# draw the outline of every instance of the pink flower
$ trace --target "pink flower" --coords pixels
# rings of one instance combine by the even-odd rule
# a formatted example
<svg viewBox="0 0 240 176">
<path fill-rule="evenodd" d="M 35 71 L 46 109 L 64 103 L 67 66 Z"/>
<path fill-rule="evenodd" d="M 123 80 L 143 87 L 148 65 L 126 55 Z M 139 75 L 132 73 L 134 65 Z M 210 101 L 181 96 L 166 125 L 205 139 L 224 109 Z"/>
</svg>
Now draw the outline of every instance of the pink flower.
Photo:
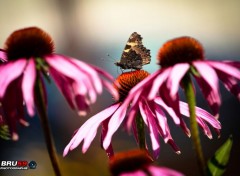
<svg viewBox="0 0 240 176">
<path fill-rule="evenodd" d="M 153 160 L 152 159 L 146 151 L 142 150 L 132 150 L 130 151 L 122 152 L 117 154 L 110 158 L 109 163 L 109 167 L 112 175 L 117 176 L 183 176 L 183 174 L 169 168 L 156 166 L 152 164 Z"/>
<path fill-rule="evenodd" d="M 85 63 L 79 60 L 66 56 L 53 53 L 54 47 L 53 42 L 50 36 L 39 28 L 31 27 L 16 31 L 10 35 L 5 44 L 5 49 L 0 51 L 0 58 L 5 61 L 7 57 L 8 63 L 3 63 L 0 67 L 0 98 L 2 102 L 3 110 L 6 115 L 6 120 L 13 135 L 16 135 L 16 122 L 18 121 L 26 125 L 23 112 L 23 101 L 26 105 L 27 111 L 30 116 L 34 116 L 35 112 L 35 105 L 36 101 L 35 88 L 36 81 L 39 80 L 45 96 L 45 105 L 47 102 L 43 77 L 47 78 L 51 77 L 67 101 L 71 108 L 78 111 L 79 115 L 85 115 L 89 107 L 89 105 L 95 102 L 98 94 L 102 93 L 103 87 L 106 87 L 113 95 L 117 100 L 118 96 L 117 92 L 110 82 L 114 79 L 106 72 L 94 66 Z M 17 137 L 14 138 L 16 141 Z"/>
<path fill-rule="evenodd" d="M 160 97 L 156 97 L 151 101 L 147 101 L 146 97 L 142 96 L 140 91 L 134 91 L 137 89 L 145 82 L 146 78 L 149 74 L 143 70 L 136 70 L 138 71 L 127 72 L 122 74 L 117 78 L 116 82 L 120 84 L 120 88 L 118 89 L 121 101 L 114 104 L 90 118 L 80 127 L 64 150 L 64 157 L 71 150 L 75 149 L 83 141 L 82 152 L 84 153 L 87 151 L 97 132 L 99 126 L 102 125 L 102 140 L 101 142 L 103 147 L 110 156 L 113 155 L 111 144 L 111 140 L 113 135 L 124 121 L 124 123 L 128 130 L 132 129 L 137 142 L 139 142 L 136 127 L 136 123 L 135 118 L 139 112 L 148 129 L 151 141 L 152 148 L 155 159 L 158 157 L 160 150 L 160 146 L 159 135 L 163 138 L 166 143 L 170 144 L 177 154 L 181 152 L 174 142 L 167 122 L 167 118 L 164 112 L 165 110 L 169 114 L 176 124 L 180 124 L 185 133 L 190 136 L 189 130 L 181 117 L 182 114 L 188 117 L 188 106 L 186 103 L 180 102 L 180 111 L 178 115 L 173 107 L 166 104 Z M 196 108 L 197 120 L 198 123 L 208 137 L 212 139 L 212 135 L 208 125 L 209 123 L 218 133 L 221 128 L 220 123 L 210 114 L 200 108 Z"/>
<path fill-rule="evenodd" d="M 219 79 L 225 87 L 239 99 L 240 99 L 240 86 L 239 88 L 240 72 L 239 70 L 240 66 L 240 62 L 236 61 L 217 61 L 205 60 L 204 55 L 203 48 L 199 42 L 193 38 L 189 37 L 180 37 L 166 42 L 163 46 L 159 51 L 158 58 L 159 64 L 163 67 L 150 76 L 145 80 L 145 84 L 141 86 L 142 92 L 150 100 L 159 95 L 163 98 L 166 103 L 173 107 L 177 112 L 179 98 L 178 97 L 178 92 L 179 86 L 187 73 L 191 73 L 197 82 L 209 105 L 214 115 L 218 118 L 219 108 L 221 103 L 221 99 L 219 91 Z M 148 87 L 149 93 L 144 89 Z"/>
</svg>

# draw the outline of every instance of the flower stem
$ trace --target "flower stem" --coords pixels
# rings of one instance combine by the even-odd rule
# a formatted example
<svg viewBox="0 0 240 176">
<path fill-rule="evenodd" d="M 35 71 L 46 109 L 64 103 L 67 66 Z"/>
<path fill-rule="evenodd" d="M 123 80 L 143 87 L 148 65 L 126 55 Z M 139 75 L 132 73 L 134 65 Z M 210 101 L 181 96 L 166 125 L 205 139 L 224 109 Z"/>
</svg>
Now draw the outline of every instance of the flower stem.
<svg viewBox="0 0 240 176">
<path fill-rule="evenodd" d="M 195 109 L 196 101 L 193 86 L 193 84 L 191 80 L 190 74 L 187 74 L 183 79 L 183 81 L 182 82 L 184 87 L 186 99 L 189 107 L 190 121 L 190 127 L 193 145 L 194 148 L 196 153 L 197 159 L 198 164 L 200 168 L 201 175 L 206 175 L 205 172 L 206 164 L 203 153 L 202 149 L 201 144 L 199 133 L 198 126 L 196 118 L 196 113 Z"/>
<path fill-rule="evenodd" d="M 40 77 L 39 73 L 38 75 L 35 88 L 36 102 L 38 113 L 41 120 L 41 122 L 44 134 L 48 152 L 52 165 L 53 168 L 56 176 L 61 176 L 60 168 L 58 163 L 56 150 L 54 144 L 53 139 L 52 141 L 51 131 L 49 126 L 47 114 L 46 110 L 45 99 L 44 95 L 42 82 L 40 78 Z"/>
<path fill-rule="evenodd" d="M 139 113 L 136 117 L 136 125 L 138 138 L 139 146 L 140 149 L 146 149 L 145 138 L 145 133 L 144 122 L 140 114 Z"/>
</svg>

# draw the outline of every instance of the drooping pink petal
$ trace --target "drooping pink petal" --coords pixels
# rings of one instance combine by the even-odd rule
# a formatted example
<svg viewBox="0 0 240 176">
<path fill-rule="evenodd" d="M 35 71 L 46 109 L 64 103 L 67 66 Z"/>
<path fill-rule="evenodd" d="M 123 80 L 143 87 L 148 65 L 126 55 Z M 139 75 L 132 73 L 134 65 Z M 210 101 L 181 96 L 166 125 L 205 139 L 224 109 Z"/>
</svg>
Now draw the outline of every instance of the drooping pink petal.
<svg viewBox="0 0 240 176">
<path fill-rule="evenodd" d="M 227 60 L 223 60 L 225 61 L 221 61 L 223 62 L 234 67 L 236 67 L 240 69 L 240 62 L 239 61 Z"/>
<path fill-rule="evenodd" d="M 159 97 L 156 97 L 154 100 L 155 102 L 165 109 L 170 116 L 171 116 L 171 119 L 172 117 L 175 123 L 176 124 L 180 124 L 180 122 L 179 118 L 176 114 L 173 108 L 166 105 L 164 101 Z"/>
<path fill-rule="evenodd" d="M 74 99 L 75 100 L 78 111 L 79 116 L 84 116 L 86 115 L 88 110 L 89 110 L 89 104 L 85 97 L 81 95 L 76 95 Z"/>
<path fill-rule="evenodd" d="M 126 172 L 119 174 L 119 176 L 147 176 L 145 172 L 140 170 L 136 170 L 138 171 Z"/>
<path fill-rule="evenodd" d="M 123 121 L 127 111 L 127 109 L 124 110 L 126 111 L 122 111 L 121 107 L 122 108 L 124 107 L 120 106 L 112 116 L 109 122 L 108 127 L 108 131 L 106 135 L 106 136 L 103 141 L 103 145 L 104 149 L 107 149 L 109 146 L 111 142 L 111 139 L 116 130 L 117 130 L 122 123 L 122 121 Z"/>
<path fill-rule="evenodd" d="M 201 89 L 209 104 L 209 105 L 213 112 L 215 116 L 218 116 L 219 108 L 221 104 L 221 101 L 219 91 L 218 77 L 216 73 L 212 67 L 211 67 L 206 63 L 202 61 L 194 61 L 193 64 L 201 75 L 201 77 L 199 77 L 195 76 L 196 79 Z"/>
<path fill-rule="evenodd" d="M 166 116 L 162 110 L 158 105 L 155 105 L 154 108 L 155 108 L 155 112 L 158 122 L 160 128 L 159 132 L 160 131 L 165 142 L 166 143 L 171 137 L 170 133 L 167 128 L 168 127 L 167 120 Z"/>
<path fill-rule="evenodd" d="M 189 70 L 190 66 L 188 63 L 180 63 L 173 66 L 173 67 L 170 74 L 167 82 L 167 86 L 170 91 L 170 94 L 171 98 L 176 99 L 176 95 L 178 91 L 179 86 L 182 79 L 188 70 Z"/>
<path fill-rule="evenodd" d="M 66 156 L 69 151 L 75 149 L 84 139 L 84 146 L 82 149 L 83 153 L 86 152 L 95 136 L 97 131 L 97 129 L 102 122 L 106 119 L 110 117 L 116 110 L 120 105 L 120 103 L 118 103 L 111 106 L 97 114 L 87 120 L 79 129 L 73 137 L 69 143 L 65 148 L 63 154 L 63 156 Z"/>
<path fill-rule="evenodd" d="M 49 70 L 50 74 L 54 80 L 54 81 L 56 84 L 58 88 L 63 95 L 66 99 L 68 103 L 73 110 L 75 110 L 75 107 L 73 99 L 74 98 L 73 95 L 72 86 L 69 78 L 65 77 L 57 72 L 55 69 L 51 68 Z"/>
<path fill-rule="evenodd" d="M 197 115 L 196 114 L 196 119 L 198 124 L 202 129 L 204 131 L 205 135 L 207 135 L 209 139 L 212 139 L 212 134 L 209 128 L 205 122 Z M 183 102 L 179 102 L 181 103 L 180 107 L 181 111 L 181 114 L 186 115 L 184 116 L 189 117 L 189 113 L 188 104 Z"/>
<path fill-rule="evenodd" d="M 11 62 L 6 63 L 6 64 L 1 66 L 0 69 L 0 76 L 1 74 L 0 81 L 0 88 L 1 86 L 0 93 L 0 97 L 3 97 L 8 86 L 11 82 L 17 78 L 22 74 L 26 64 L 27 60 L 25 59 L 19 59 L 19 60 Z"/>
<path fill-rule="evenodd" d="M 75 65 L 68 61 L 70 60 L 65 59 L 65 57 L 59 55 L 57 56 L 51 56 L 45 57 L 46 60 L 50 66 L 51 69 L 51 67 L 53 68 L 59 72 L 60 73 L 73 79 L 74 80 L 78 80 L 79 75 L 75 75 L 81 73 L 76 66 L 77 65 Z"/>
<path fill-rule="evenodd" d="M 140 100 L 138 104 L 140 112 L 140 113 L 143 120 L 146 125 L 149 126 L 148 120 L 148 116 L 145 108 L 146 108 L 144 104 L 143 106 L 143 100 L 141 100 L 141 102 Z"/>
<path fill-rule="evenodd" d="M 217 73 L 219 78 L 222 82 L 224 86 L 225 86 L 228 91 L 229 91 L 234 95 L 240 100 L 240 87 L 238 83 L 237 79 L 233 78 L 234 77 L 229 76 L 223 72 L 221 72 L 217 70 L 216 71 Z"/>
<path fill-rule="evenodd" d="M 22 83 L 22 86 L 23 98 L 26 104 L 27 109 L 28 113 L 30 116 L 34 116 L 35 113 L 34 108 L 34 88 L 36 77 L 36 72 L 35 63 L 33 59 L 30 59 L 24 71 Z"/>
<path fill-rule="evenodd" d="M 147 125 L 149 129 L 151 142 L 152 144 L 153 154 L 155 159 L 157 159 L 159 155 L 160 151 L 159 135 L 158 132 L 158 125 L 155 120 L 154 114 L 153 113 L 146 103 L 145 101 L 141 101 L 140 103 L 139 101 L 139 106 L 140 112 L 143 118 L 147 120 L 147 123 L 145 122 Z"/>
<path fill-rule="evenodd" d="M 219 103 L 220 96 L 219 94 L 218 77 L 216 73 L 213 68 L 210 67 L 207 63 L 200 61 L 195 61 L 197 62 L 193 62 L 193 64 L 196 68 L 200 74 L 203 80 L 211 87 L 211 91 L 213 96 L 217 98 L 216 99 L 218 102 Z M 202 88 L 203 90 L 204 88 L 204 84 Z"/>
<path fill-rule="evenodd" d="M 169 139 L 167 143 L 171 146 L 176 153 L 177 154 L 181 154 L 180 148 L 177 146 L 173 139 Z"/>
<path fill-rule="evenodd" d="M 137 126 L 136 121 L 133 121 L 132 126 L 133 134 L 137 144 L 138 142 L 139 144 L 139 140 L 137 130 Z"/>
<path fill-rule="evenodd" d="M 157 75 L 152 84 L 152 87 L 149 93 L 148 98 L 150 100 L 151 100 L 155 97 L 161 86 L 166 80 L 168 77 L 172 69 L 171 66 L 170 68 L 164 69 L 161 71 L 157 71 L 158 73 L 158 77 Z M 152 75 L 148 76 L 151 77 L 152 77 Z"/>
<path fill-rule="evenodd" d="M 107 119 L 102 122 L 101 139 L 101 146 L 103 149 L 103 140 L 105 137 L 107 133 L 108 129 L 108 123 L 110 119 Z M 112 157 L 114 154 L 113 148 L 111 143 L 108 148 L 107 147 L 106 152 L 108 157 Z"/>
<path fill-rule="evenodd" d="M 221 129 L 221 125 L 219 121 L 212 115 L 203 109 L 199 108 L 200 107 L 195 107 L 196 113 L 197 118 L 200 118 L 209 123 L 212 127 L 217 129 Z M 188 104 L 184 102 L 180 101 L 180 107 L 181 113 L 187 117 L 189 117 L 189 113 Z"/>
<path fill-rule="evenodd" d="M 219 109 L 221 104 L 221 100 L 219 95 L 216 95 L 210 86 L 206 83 L 204 79 L 199 77 L 195 77 L 196 80 L 199 86 L 202 91 L 202 92 L 206 99 L 212 111 L 214 116 L 217 117 L 218 117 Z"/>
<path fill-rule="evenodd" d="M 212 134 L 208 126 L 205 122 L 205 120 L 204 122 L 201 118 L 197 118 L 197 122 L 200 127 L 201 127 L 204 132 L 205 135 L 210 139 L 214 138 L 212 136 Z"/>
<path fill-rule="evenodd" d="M 204 61 L 206 62 L 210 65 L 215 69 L 219 70 L 219 71 L 224 73 L 230 76 L 234 77 L 239 80 L 240 80 L 240 71 L 236 68 L 233 66 L 232 66 L 229 64 L 223 62 L 217 61 Z"/>
<path fill-rule="evenodd" d="M 23 113 L 24 109 L 23 108 L 23 100 L 21 88 L 20 84 L 21 82 L 21 78 L 17 78 L 10 83 L 5 93 L 5 95 L 1 100 L 3 110 L 5 119 L 10 131 L 13 140 L 17 140 L 18 139 L 17 130 L 17 123 L 20 119 L 24 118 Z"/>
<path fill-rule="evenodd" d="M 101 80 L 98 75 L 96 71 L 89 65 L 79 60 L 73 59 L 71 59 L 69 58 L 71 62 L 75 63 L 78 67 L 80 69 L 84 72 L 89 75 L 90 76 L 88 76 L 90 80 L 94 86 L 97 92 L 100 93 L 102 92 L 102 85 Z"/>
<path fill-rule="evenodd" d="M 82 83 L 82 78 L 81 76 L 85 73 L 80 70 L 79 70 L 77 66 L 64 57 L 59 55 L 56 56 L 49 56 L 45 58 L 49 65 L 57 71 L 62 74 L 68 77 L 77 82 Z"/>
<path fill-rule="evenodd" d="M 148 166 L 148 170 L 151 174 L 153 176 L 184 176 L 183 174 L 172 169 L 171 169 L 164 167 L 150 166 L 152 165 Z"/>
<path fill-rule="evenodd" d="M 181 114 L 179 108 L 179 98 L 177 97 L 178 98 L 174 101 L 168 101 L 168 105 L 169 104 L 168 106 L 161 98 L 157 97 L 154 100 L 154 101 L 166 110 L 173 120 L 174 120 L 175 124 L 180 125 L 180 126 L 188 137 L 192 136 L 191 135 L 190 131 L 187 126 L 186 124 L 181 117 Z M 165 95 L 169 96 L 170 95 L 165 94 Z M 169 99 L 167 100 L 172 100 L 170 99 Z"/>
<path fill-rule="evenodd" d="M 101 123 L 108 118 L 113 114 L 114 116 L 114 112 L 116 112 L 118 107 L 119 107 L 120 104 L 118 103 L 113 105 L 106 109 L 109 111 L 104 113 L 106 116 L 100 116 L 103 114 L 98 113 L 99 115 L 98 119 L 97 117 L 95 123 L 90 126 L 90 124 L 88 124 L 88 133 L 87 133 L 85 138 L 84 139 L 83 147 L 82 148 L 82 152 L 85 153 L 89 147 L 92 141 L 96 135 L 97 131 L 98 128 Z M 103 149 L 108 150 L 110 146 L 111 142 L 110 140 L 108 147 L 107 147 Z M 107 133 L 110 130 L 108 126 L 108 130 Z M 96 117 L 96 115 L 92 117 L 92 118 Z M 104 141 L 103 143 L 103 148 L 104 146 Z M 106 110 L 105 108 L 104 112 Z M 112 120 L 112 117 L 111 118 Z M 107 137 L 107 134 L 106 135 Z"/>
<path fill-rule="evenodd" d="M 218 78 L 216 73 L 213 68 L 210 67 L 207 63 L 200 61 L 196 61 L 194 62 L 193 63 L 193 64 L 196 68 L 197 69 L 201 76 L 212 89 L 212 90 L 217 93 L 214 94 L 218 94 Z"/>
<path fill-rule="evenodd" d="M 126 109 L 130 104 L 130 108 L 127 121 L 127 129 L 130 130 L 134 119 L 135 119 L 135 117 L 139 109 L 139 107 L 138 103 L 140 100 L 140 96 L 142 91 L 141 90 L 137 91 L 136 90 L 135 94 L 128 94 L 128 96 L 124 101 L 122 105 L 123 107 L 124 105 Z M 132 103 L 131 101 L 132 99 Z"/>
</svg>

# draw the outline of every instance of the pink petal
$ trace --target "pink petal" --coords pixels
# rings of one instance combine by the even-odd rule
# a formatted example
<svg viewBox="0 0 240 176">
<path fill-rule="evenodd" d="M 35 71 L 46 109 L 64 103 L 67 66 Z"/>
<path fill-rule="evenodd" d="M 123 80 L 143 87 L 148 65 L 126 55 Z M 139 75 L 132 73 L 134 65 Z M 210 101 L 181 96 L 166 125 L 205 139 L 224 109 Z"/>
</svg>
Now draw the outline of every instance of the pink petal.
<svg viewBox="0 0 240 176">
<path fill-rule="evenodd" d="M 214 94 L 214 95 L 219 96 L 218 87 L 218 77 L 216 73 L 207 63 L 200 61 L 195 61 L 197 62 L 193 62 L 193 64 L 196 68 L 200 74 L 201 76 L 211 88 Z"/>
<path fill-rule="evenodd" d="M 101 93 L 102 91 L 102 85 L 101 80 L 98 75 L 96 71 L 95 72 L 94 68 L 87 64 L 79 60 L 73 59 L 71 59 L 71 62 L 75 63 L 78 67 L 80 69 L 85 72 L 85 73 L 89 75 L 89 78 L 94 86 L 98 93 Z"/>
<path fill-rule="evenodd" d="M 65 76 L 69 77 L 70 78 L 81 85 L 84 82 L 82 78 L 84 77 L 86 80 L 86 74 L 83 72 L 74 64 L 68 59 L 65 58 L 61 56 L 49 56 L 45 58 L 49 65 L 57 71 Z M 83 86 L 85 86 L 84 84 Z"/>
<path fill-rule="evenodd" d="M 220 72 L 216 70 L 220 80 L 221 80 L 224 85 L 228 91 L 229 91 L 234 95 L 240 100 L 240 87 L 238 83 L 237 79 L 233 78 L 234 77 L 229 76 L 226 74 L 222 72 Z"/>
<path fill-rule="evenodd" d="M 180 148 L 177 146 L 173 139 L 169 139 L 167 143 L 171 146 L 176 153 L 176 154 L 180 155 L 178 154 L 181 154 Z"/>
<path fill-rule="evenodd" d="M 107 133 L 108 129 L 108 123 L 110 119 L 107 119 L 102 122 L 101 139 L 101 146 L 103 149 L 103 140 L 105 137 Z M 108 148 L 107 147 L 106 152 L 108 157 L 112 157 L 114 154 L 113 148 L 111 143 Z"/>
<path fill-rule="evenodd" d="M 189 70 L 190 66 L 188 63 L 180 63 L 173 66 L 173 67 L 170 74 L 168 79 L 167 86 L 169 89 L 170 90 L 170 94 L 171 98 L 176 99 L 176 94 L 177 94 L 180 83 L 180 82 L 188 70 Z"/>
<path fill-rule="evenodd" d="M 127 109 L 125 109 L 125 107 L 120 106 L 112 116 L 109 122 L 108 127 L 108 131 L 106 135 L 106 136 L 103 141 L 103 145 L 104 149 L 107 149 L 109 146 L 110 145 L 112 136 L 119 127 L 124 119 L 125 115 L 126 115 Z M 123 109 L 124 111 L 121 110 Z"/>
<path fill-rule="evenodd" d="M 50 71 L 50 75 L 51 75 L 58 88 L 66 99 L 68 103 L 73 110 L 75 110 L 75 107 L 73 99 L 72 87 L 70 81 L 70 79 L 66 77 L 65 77 L 57 72 L 55 69 L 51 68 L 48 70 Z"/>
<path fill-rule="evenodd" d="M 206 63 L 202 61 L 195 61 L 193 64 L 196 68 L 197 69 L 201 76 L 200 78 L 195 77 L 199 84 L 204 94 L 208 101 L 210 106 L 214 113 L 215 114 L 219 113 L 218 112 L 219 107 L 221 103 L 218 84 L 218 78 L 216 73 L 213 68 L 212 68 Z M 209 88 L 206 86 L 209 85 Z M 207 84 L 207 85 L 205 84 L 206 82 Z"/>
<path fill-rule="evenodd" d="M 137 130 L 137 126 L 136 121 L 133 121 L 132 126 L 133 134 L 137 144 L 138 143 L 139 143 L 138 135 Z"/>
<path fill-rule="evenodd" d="M 154 100 L 155 102 L 164 108 L 171 117 L 174 120 L 175 124 L 180 125 L 180 126 L 183 130 L 186 135 L 190 137 L 191 136 L 190 131 L 187 127 L 181 116 L 179 108 L 179 102 L 178 98 L 173 102 L 169 101 L 169 105 L 165 104 L 165 103 L 160 97 L 156 97 Z M 168 100 L 172 100 L 170 99 L 168 98 Z"/>
<path fill-rule="evenodd" d="M 154 80 L 152 84 L 152 87 L 149 93 L 148 98 L 150 100 L 151 100 L 155 97 L 161 86 L 166 80 L 168 77 L 172 69 L 171 67 L 169 68 L 164 70 L 160 72 L 161 71 L 157 71 L 159 72 L 159 74 Z M 150 76 L 152 76 L 151 74 Z"/>
<path fill-rule="evenodd" d="M 200 118 L 207 122 L 213 127 L 217 129 L 221 129 L 221 125 L 219 121 L 214 118 L 215 117 L 203 109 L 199 108 L 200 107 L 195 107 L 196 113 L 197 118 Z M 188 104 L 184 102 L 180 101 L 180 109 L 182 114 L 188 117 L 189 117 L 189 113 Z"/>
<path fill-rule="evenodd" d="M 134 95 L 136 91 L 142 90 L 146 88 L 150 85 L 151 85 L 152 80 L 156 78 L 155 77 L 159 74 L 159 71 L 156 71 L 156 72 L 147 77 L 141 81 L 130 90 L 129 94 L 130 94 Z"/>
<path fill-rule="evenodd" d="M 240 62 L 239 61 L 229 60 L 223 60 L 225 61 L 221 61 L 228 64 L 234 67 L 240 68 Z"/>
<path fill-rule="evenodd" d="M 153 100 L 167 111 L 167 112 L 171 117 L 171 119 L 172 117 L 175 123 L 176 124 L 180 124 L 180 122 L 179 118 L 176 114 L 172 107 L 167 106 L 162 100 L 160 97 L 157 97 Z"/>
<path fill-rule="evenodd" d="M 240 80 L 240 71 L 236 68 L 233 66 L 232 66 L 229 64 L 223 62 L 217 61 L 205 61 L 214 68 L 228 75 L 236 78 Z"/>
<path fill-rule="evenodd" d="M 140 170 L 136 170 L 138 171 L 126 172 L 119 174 L 119 176 L 147 176 L 145 172 Z"/>
<path fill-rule="evenodd" d="M 88 110 L 89 110 L 89 103 L 87 102 L 85 97 L 81 95 L 76 95 L 75 98 L 75 100 L 78 111 L 79 116 L 84 116 L 86 115 Z"/>
<path fill-rule="evenodd" d="M 60 73 L 73 79 L 74 80 L 78 80 L 80 75 L 81 71 L 79 71 L 78 67 L 71 62 L 69 60 L 62 56 L 58 55 L 59 56 L 49 56 L 45 58 L 49 65 Z"/>
<path fill-rule="evenodd" d="M 199 86 L 202 91 L 202 92 L 207 100 L 208 103 L 213 113 L 216 117 L 218 117 L 219 109 L 221 104 L 221 100 L 219 95 L 216 95 L 216 94 L 208 84 L 207 85 L 204 79 L 197 77 L 195 77 L 196 80 Z"/>
<path fill-rule="evenodd" d="M 86 151 L 89 147 L 92 141 L 96 134 L 97 130 L 97 129 L 102 122 L 106 119 L 110 117 L 116 110 L 120 105 L 119 103 L 117 104 L 115 104 L 100 112 L 87 120 L 79 129 L 73 137 L 69 143 L 65 148 L 63 154 L 63 156 L 66 156 L 69 151 L 75 149 L 82 141 L 84 138 L 84 143 L 83 152 L 87 152 Z"/>
<path fill-rule="evenodd" d="M 164 113 L 158 105 L 155 105 L 155 112 L 158 122 L 159 126 L 161 130 L 162 136 L 165 142 L 166 143 L 171 137 L 168 126 L 167 119 Z"/>
<path fill-rule="evenodd" d="M 27 60 L 25 59 L 20 59 L 15 61 L 14 61 L 6 63 L 6 64 L 1 66 L 0 69 L 0 76 L 1 74 L 0 81 L 0 88 L 1 86 L 0 93 L 0 97 L 3 97 L 8 86 L 11 82 L 17 78 L 22 74 L 26 64 Z"/>
<path fill-rule="evenodd" d="M 22 82 L 22 86 L 23 98 L 26 104 L 27 109 L 28 113 L 30 116 L 34 116 L 35 112 L 34 111 L 34 88 L 36 77 L 36 72 L 35 63 L 33 59 L 30 59 L 25 69 Z"/>
<path fill-rule="evenodd" d="M 134 119 L 136 115 L 137 111 L 138 113 L 139 108 L 138 104 L 140 100 L 140 95 L 141 97 L 142 90 L 138 90 L 140 91 L 136 91 L 135 94 L 131 93 L 132 94 L 128 94 L 127 98 L 124 101 L 122 105 L 123 106 L 126 108 L 128 108 L 129 104 L 130 106 L 127 122 L 127 129 L 130 130 Z M 132 103 L 131 101 L 132 99 Z"/>
<path fill-rule="evenodd" d="M 216 72 L 209 66 L 210 65 L 206 63 L 201 61 L 196 61 L 194 62 L 193 63 L 193 64 L 196 68 L 202 77 L 209 85 L 213 90 L 217 92 L 218 90 L 218 78 Z"/>
<path fill-rule="evenodd" d="M 149 125 L 148 126 L 150 134 L 149 134 L 150 136 L 154 157 L 156 159 L 158 158 L 160 151 L 160 147 L 158 131 L 158 125 L 155 120 L 155 117 L 153 113 L 146 102 L 144 101 L 141 102 L 143 103 L 139 103 L 139 106 L 140 112 L 143 118 L 147 120 L 147 122 L 148 123 L 144 122 Z"/>
<path fill-rule="evenodd" d="M 148 168 L 148 170 L 151 174 L 153 176 L 184 176 L 183 174 L 172 169 L 166 168 L 167 167 L 163 167 L 151 166 L 151 164 Z"/>
</svg>

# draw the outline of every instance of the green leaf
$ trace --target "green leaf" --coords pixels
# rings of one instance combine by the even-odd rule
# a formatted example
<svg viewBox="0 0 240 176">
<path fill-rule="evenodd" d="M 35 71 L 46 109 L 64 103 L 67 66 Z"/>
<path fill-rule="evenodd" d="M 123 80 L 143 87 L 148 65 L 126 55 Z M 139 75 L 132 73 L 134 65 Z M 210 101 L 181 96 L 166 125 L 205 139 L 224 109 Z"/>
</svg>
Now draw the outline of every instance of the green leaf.
<svg viewBox="0 0 240 176">
<path fill-rule="evenodd" d="M 207 166 L 207 172 L 209 176 L 221 176 L 225 172 L 229 159 L 232 146 L 233 140 L 231 135 L 228 140 L 216 151 L 213 157 L 209 159 Z"/>
</svg>

